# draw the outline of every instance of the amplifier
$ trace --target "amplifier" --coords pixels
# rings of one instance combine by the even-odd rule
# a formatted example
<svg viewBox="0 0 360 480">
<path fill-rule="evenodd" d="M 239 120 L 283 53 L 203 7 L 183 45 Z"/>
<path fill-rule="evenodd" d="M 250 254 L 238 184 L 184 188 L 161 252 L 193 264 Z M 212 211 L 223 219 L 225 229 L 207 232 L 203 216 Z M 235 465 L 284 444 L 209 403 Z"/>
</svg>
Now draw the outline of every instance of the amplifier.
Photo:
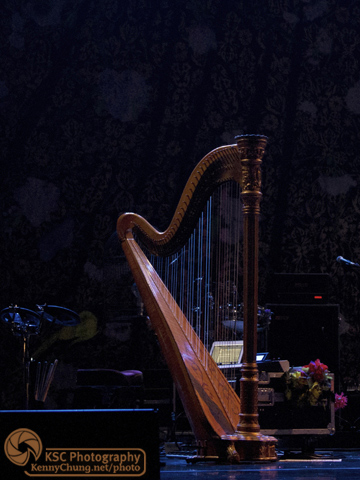
<svg viewBox="0 0 360 480">
<path fill-rule="evenodd" d="M 116 477 L 129 480 L 138 477 L 149 480 L 160 479 L 159 438 L 157 415 L 155 410 L 140 409 L 138 410 L 54 410 L 0 411 L 0 443 L 3 450 L 0 460 L 0 469 L 4 478 L 10 478 L 14 480 L 32 477 L 53 478 L 95 478 Z"/>
<path fill-rule="evenodd" d="M 272 313 L 267 339 L 268 343 L 269 357 L 273 359 L 284 358 L 288 360 L 291 367 L 302 366 L 318 359 L 329 367 L 329 371 L 334 372 L 336 383 L 334 388 L 338 389 L 339 373 L 339 305 L 334 304 L 324 305 L 297 305 L 269 304 L 265 307 L 270 309 Z"/>
<path fill-rule="evenodd" d="M 273 275 L 271 283 L 271 297 L 273 303 L 290 304 L 326 304 L 329 302 L 330 285 L 330 275 L 328 274 L 312 273 L 314 274 L 300 273 L 293 274 L 285 273 L 279 273 Z"/>
</svg>

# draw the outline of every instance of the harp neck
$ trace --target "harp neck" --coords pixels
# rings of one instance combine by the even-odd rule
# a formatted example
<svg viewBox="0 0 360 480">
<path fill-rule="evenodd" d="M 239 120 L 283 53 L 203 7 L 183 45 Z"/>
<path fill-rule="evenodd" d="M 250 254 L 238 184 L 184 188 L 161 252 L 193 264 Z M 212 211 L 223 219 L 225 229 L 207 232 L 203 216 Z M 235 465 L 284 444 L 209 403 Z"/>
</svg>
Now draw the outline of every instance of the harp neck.
<svg viewBox="0 0 360 480">
<path fill-rule="evenodd" d="M 201 211 L 214 190 L 221 184 L 232 180 L 241 184 L 245 192 L 249 182 L 248 175 L 243 174 L 244 167 L 243 162 L 250 155 L 255 155 L 261 160 L 267 141 L 266 137 L 255 135 L 239 136 L 238 144 L 223 146 L 212 151 L 203 158 L 195 168 L 189 178 L 169 226 L 165 231 L 161 232 L 156 229 L 141 216 L 133 213 L 127 213 L 120 216 L 117 225 L 118 235 L 121 241 L 132 238 L 133 232 L 141 242 L 152 254 L 164 256 L 168 256 L 180 250 L 187 241 L 197 222 Z"/>
</svg>

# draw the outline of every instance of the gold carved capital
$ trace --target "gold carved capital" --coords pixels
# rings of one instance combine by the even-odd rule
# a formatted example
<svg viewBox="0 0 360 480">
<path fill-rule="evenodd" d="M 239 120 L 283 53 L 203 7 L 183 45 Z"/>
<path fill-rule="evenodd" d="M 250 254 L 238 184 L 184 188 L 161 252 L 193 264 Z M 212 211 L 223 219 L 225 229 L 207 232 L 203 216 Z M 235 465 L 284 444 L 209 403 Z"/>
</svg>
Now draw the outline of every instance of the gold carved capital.
<svg viewBox="0 0 360 480">
<path fill-rule="evenodd" d="M 262 158 L 264 154 L 267 141 L 266 137 L 259 135 L 245 135 L 236 137 L 239 154 L 240 155 L 242 176 L 241 185 L 243 194 L 250 192 L 256 192 L 260 195 L 261 187 L 261 168 Z"/>
</svg>

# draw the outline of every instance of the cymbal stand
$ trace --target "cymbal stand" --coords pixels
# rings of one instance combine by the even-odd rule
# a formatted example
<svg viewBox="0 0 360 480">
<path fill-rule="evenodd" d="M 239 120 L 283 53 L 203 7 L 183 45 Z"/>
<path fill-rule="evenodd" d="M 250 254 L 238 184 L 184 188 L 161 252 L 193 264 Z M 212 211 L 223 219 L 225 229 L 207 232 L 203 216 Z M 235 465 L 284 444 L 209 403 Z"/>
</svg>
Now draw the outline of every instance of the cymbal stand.
<svg viewBox="0 0 360 480">
<path fill-rule="evenodd" d="M 24 332 L 22 337 L 23 339 L 23 355 L 22 359 L 24 380 L 25 400 L 24 409 L 27 410 L 29 409 L 30 389 L 30 356 L 29 351 L 30 335 L 28 332 Z"/>
</svg>

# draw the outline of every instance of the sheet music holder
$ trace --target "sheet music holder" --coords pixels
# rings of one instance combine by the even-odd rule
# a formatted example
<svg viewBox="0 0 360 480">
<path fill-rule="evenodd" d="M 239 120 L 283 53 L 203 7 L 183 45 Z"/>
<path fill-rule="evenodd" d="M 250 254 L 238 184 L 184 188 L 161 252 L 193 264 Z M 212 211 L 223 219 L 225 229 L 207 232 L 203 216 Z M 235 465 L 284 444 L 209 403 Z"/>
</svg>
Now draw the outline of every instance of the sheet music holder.
<svg viewBox="0 0 360 480">
<path fill-rule="evenodd" d="M 217 364 L 220 369 L 237 368 L 241 368 L 241 363 L 243 352 L 243 341 L 214 341 L 211 347 L 210 354 Z"/>
</svg>

